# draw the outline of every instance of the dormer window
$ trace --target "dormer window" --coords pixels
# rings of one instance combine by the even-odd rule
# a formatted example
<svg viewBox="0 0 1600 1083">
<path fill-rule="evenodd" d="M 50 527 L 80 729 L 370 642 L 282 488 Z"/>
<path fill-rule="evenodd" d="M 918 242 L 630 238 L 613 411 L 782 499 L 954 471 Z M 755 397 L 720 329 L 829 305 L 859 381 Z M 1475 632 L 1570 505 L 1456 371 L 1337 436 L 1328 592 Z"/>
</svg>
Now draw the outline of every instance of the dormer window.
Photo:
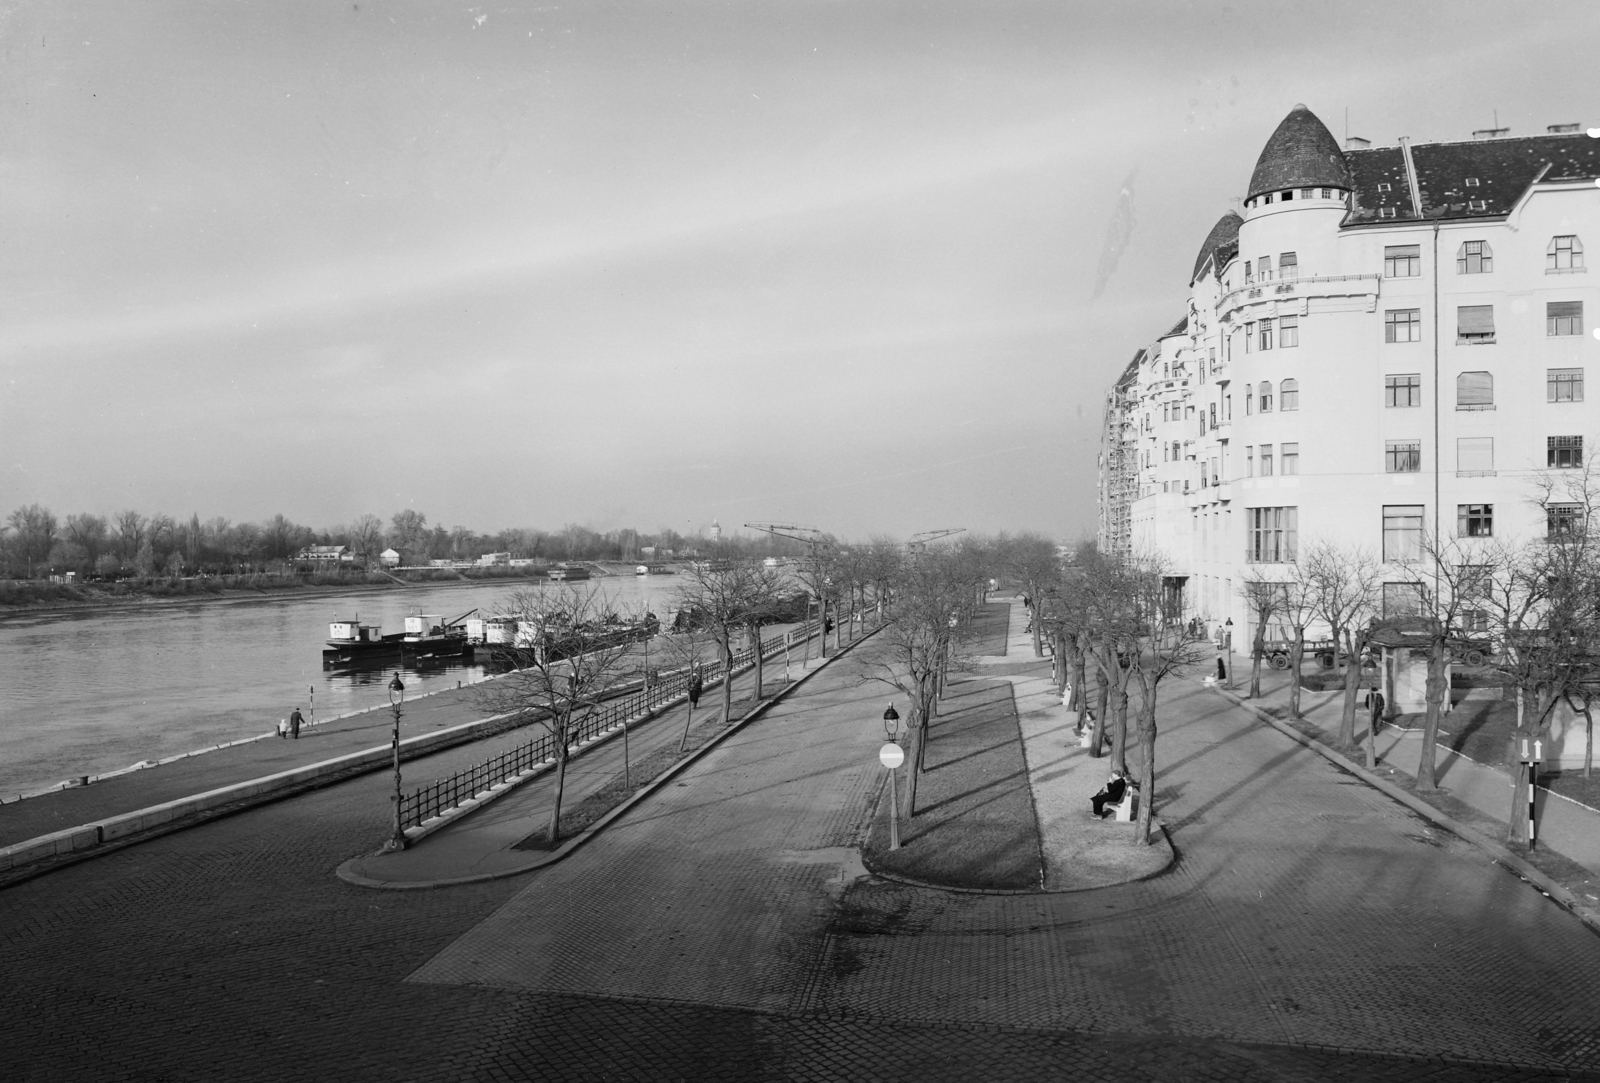
<svg viewBox="0 0 1600 1083">
<path fill-rule="evenodd" d="M 1300 189 L 1300 197 L 1302 200 L 1314 198 L 1314 189 L 1306 188 Z"/>
<path fill-rule="evenodd" d="M 1380 207 L 1378 211 L 1378 215 L 1380 219 L 1392 218 L 1396 218 L 1396 209 L 1393 207 Z"/>
<path fill-rule="evenodd" d="M 1486 200 L 1477 199 L 1468 201 L 1468 209 L 1472 211 L 1481 211 L 1486 210 Z"/>
<path fill-rule="evenodd" d="M 1294 197 L 1294 190 L 1285 190 L 1280 195 L 1280 201 L 1291 201 Z"/>
<path fill-rule="evenodd" d="M 1324 188 L 1320 190 L 1321 192 L 1321 198 L 1326 199 L 1334 198 L 1333 192 L 1334 191 L 1328 188 Z"/>
<path fill-rule="evenodd" d="M 1263 204 L 1271 204 L 1273 201 L 1273 193 L 1265 193 L 1259 198 Z"/>
<path fill-rule="evenodd" d="M 1377 190 L 1380 192 L 1388 192 L 1392 190 L 1392 184 L 1385 182 L 1380 182 L 1377 186 Z"/>
<path fill-rule="evenodd" d="M 1465 179 L 1465 187 L 1478 187 L 1480 183 L 1478 177 L 1469 177 Z"/>
</svg>

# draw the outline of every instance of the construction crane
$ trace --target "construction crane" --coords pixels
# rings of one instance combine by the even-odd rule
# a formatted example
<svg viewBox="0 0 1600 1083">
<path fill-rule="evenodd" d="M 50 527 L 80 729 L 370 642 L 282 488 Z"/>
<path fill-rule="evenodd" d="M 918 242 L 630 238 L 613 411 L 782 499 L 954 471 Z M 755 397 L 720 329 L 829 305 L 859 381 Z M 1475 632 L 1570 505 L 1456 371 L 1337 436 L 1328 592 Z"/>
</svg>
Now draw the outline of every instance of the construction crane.
<svg viewBox="0 0 1600 1083">
<path fill-rule="evenodd" d="M 745 528 L 754 529 L 777 536 L 806 542 L 814 547 L 818 546 L 831 547 L 832 544 L 827 535 L 817 528 L 795 524 L 781 523 L 757 523 L 744 523 Z"/>
<path fill-rule="evenodd" d="M 944 529 L 925 531 L 912 536 L 906 543 L 907 553 L 919 553 L 925 551 L 927 545 L 933 541 L 964 532 L 966 528 L 948 528 Z"/>
</svg>

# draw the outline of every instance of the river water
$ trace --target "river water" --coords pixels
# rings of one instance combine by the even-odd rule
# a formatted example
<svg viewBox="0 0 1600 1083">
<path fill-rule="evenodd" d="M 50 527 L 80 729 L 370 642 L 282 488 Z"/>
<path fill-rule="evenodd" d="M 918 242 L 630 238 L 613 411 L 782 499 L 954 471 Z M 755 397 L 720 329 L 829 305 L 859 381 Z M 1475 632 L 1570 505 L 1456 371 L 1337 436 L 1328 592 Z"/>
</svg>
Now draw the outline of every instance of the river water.
<svg viewBox="0 0 1600 1083">
<path fill-rule="evenodd" d="M 488 585 L 421 585 L 412 588 L 35 613 L 0 618 L 0 795 L 7 797 L 56 784 L 67 778 L 96 774 L 270 731 L 295 708 L 322 718 L 387 703 L 386 684 L 394 668 L 325 672 L 320 659 L 329 624 L 336 616 L 380 623 L 385 633 L 404 631 L 404 616 L 420 612 L 453 618 L 476 607 L 493 613 L 514 589 L 539 589 L 537 581 L 508 580 Z M 588 581 L 586 589 L 604 589 L 622 612 L 646 606 L 665 621 L 677 608 L 671 596 L 680 580 L 672 576 L 611 576 Z M 483 667 L 465 663 L 404 670 L 408 697 L 479 678 Z"/>
</svg>

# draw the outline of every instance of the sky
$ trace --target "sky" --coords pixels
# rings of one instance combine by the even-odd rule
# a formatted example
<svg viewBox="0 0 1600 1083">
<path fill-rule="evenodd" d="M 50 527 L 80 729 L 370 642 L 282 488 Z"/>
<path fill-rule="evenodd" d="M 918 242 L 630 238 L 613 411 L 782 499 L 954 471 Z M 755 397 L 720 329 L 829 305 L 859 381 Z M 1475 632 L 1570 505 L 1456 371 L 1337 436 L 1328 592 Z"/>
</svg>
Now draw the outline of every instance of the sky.
<svg viewBox="0 0 1600 1083">
<path fill-rule="evenodd" d="M 1564 121 L 1600 125 L 1600 6 L 1593 3 L 1141 3 L 605 2 L 463 6 L 395 1 L 234 3 L 23 0 L 0 8 L 0 513 L 36 501 L 59 513 L 135 510 L 257 521 L 278 513 L 319 528 L 412 507 L 445 526 L 699 530 L 754 521 L 803 523 L 849 538 L 949 528 L 1091 534 L 1102 395 L 1129 358 L 1182 316 L 1191 265 L 1208 228 L 1242 196 L 1260 148 L 1295 103 L 1305 102 L 1338 137 L 1460 139 L 1496 122 L 1524 135 Z"/>
</svg>

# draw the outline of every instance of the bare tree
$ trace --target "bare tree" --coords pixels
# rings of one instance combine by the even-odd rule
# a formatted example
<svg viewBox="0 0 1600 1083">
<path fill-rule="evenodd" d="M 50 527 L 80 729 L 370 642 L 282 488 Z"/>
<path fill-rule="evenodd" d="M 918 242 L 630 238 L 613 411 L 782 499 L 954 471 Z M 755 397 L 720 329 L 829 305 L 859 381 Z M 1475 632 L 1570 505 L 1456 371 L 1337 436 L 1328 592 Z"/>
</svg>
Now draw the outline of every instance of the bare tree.
<svg viewBox="0 0 1600 1083">
<path fill-rule="evenodd" d="M 1354 746 L 1356 701 L 1360 677 L 1360 660 L 1368 645 L 1369 624 L 1378 612 L 1380 585 L 1380 568 L 1370 552 L 1360 549 L 1347 549 L 1325 541 L 1310 545 L 1298 566 L 1316 618 L 1328 626 L 1335 667 L 1341 654 L 1346 657 L 1345 690 L 1337 746 L 1348 750 Z"/>
<path fill-rule="evenodd" d="M 1285 604 L 1284 582 L 1281 571 L 1274 565 L 1250 565 L 1241 582 L 1240 593 L 1247 606 L 1253 625 L 1251 682 L 1247 698 L 1255 699 L 1261 697 L 1261 669 L 1266 650 L 1267 637 L 1272 624 L 1283 615 Z"/>
<path fill-rule="evenodd" d="M 501 677 L 472 686 L 477 707 L 491 714 L 514 714 L 520 723 L 541 725 L 552 739 L 556 761 L 556 792 L 546 838 L 552 848 L 559 840 L 566 767 L 581 724 L 615 686 L 631 677 L 626 661 L 632 645 L 606 619 L 619 611 L 614 600 L 605 591 L 566 586 L 552 590 L 519 590 L 506 597 L 499 610 L 519 621 L 515 645 L 496 650 L 497 663 L 510 668 Z"/>
<path fill-rule="evenodd" d="M 693 675 L 708 661 L 715 656 L 718 650 L 717 641 L 707 628 L 692 626 L 686 622 L 685 626 L 655 639 L 659 651 L 666 656 L 672 668 L 688 670 Z M 689 736 L 693 723 L 695 704 L 691 701 L 688 708 L 679 747 L 680 754 L 686 750 Z"/>
<path fill-rule="evenodd" d="M 782 578 L 777 571 L 756 560 L 721 560 L 691 564 L 676 592 L 676 600 L 681 612 L 687 613 L 689 622 L 704 626 L 716 641 L 723 666 L 722 702 L 724 720 L 731 718 L 733 637 L 737 632 L 770 619 L 782 586 Z M 756 696 L 760 699 L 762 678 L 760 652 L 757 648 Z"/>
</svg>

